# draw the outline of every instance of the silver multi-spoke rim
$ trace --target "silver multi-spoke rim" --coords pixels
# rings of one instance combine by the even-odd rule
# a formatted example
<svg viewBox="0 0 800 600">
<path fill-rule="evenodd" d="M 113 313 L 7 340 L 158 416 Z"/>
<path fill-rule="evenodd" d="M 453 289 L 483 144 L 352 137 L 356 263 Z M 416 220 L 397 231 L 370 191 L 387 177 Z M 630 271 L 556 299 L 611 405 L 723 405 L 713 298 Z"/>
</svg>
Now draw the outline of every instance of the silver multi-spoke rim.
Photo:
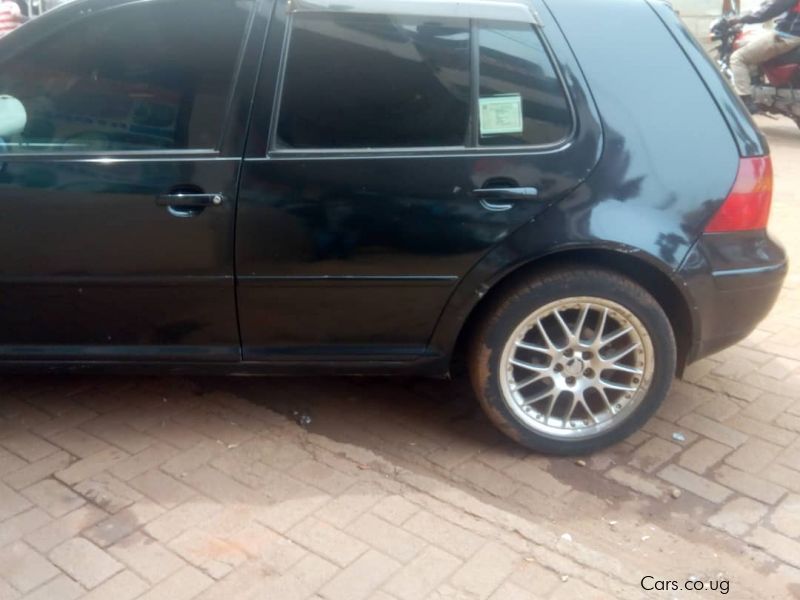
<svg viewBox="0 0 800 600">
<path fill-rule="evenodd" d="M 650 387 L 653 371 L 654 355 L 652 339 L 640 319 L 622 305 L 606 299 L 591 297 L 574 297 L 553 302 L 537 310 L 521 323 L 508 340 L 501 358 L 501 385 L 507 404 L 525 426 L 548 437 L 578 439 L 594 437 L 624 421 L 642 401 Z"/>
</svg>

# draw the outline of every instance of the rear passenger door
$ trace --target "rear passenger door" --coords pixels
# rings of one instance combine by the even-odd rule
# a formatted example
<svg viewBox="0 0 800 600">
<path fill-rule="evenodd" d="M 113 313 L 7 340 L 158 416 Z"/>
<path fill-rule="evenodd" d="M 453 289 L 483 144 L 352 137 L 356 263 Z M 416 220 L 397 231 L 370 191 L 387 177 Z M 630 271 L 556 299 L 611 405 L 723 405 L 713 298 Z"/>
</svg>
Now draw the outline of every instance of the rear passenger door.
<svg viewBox="0 0 800 600">
<path fill-rule="evenodd" d="M 581 181 L 597 161 L 601 135 L 581 89 L 567 95 L 562 71 L 532 14 L 529 22 L 435 16 L 437 3 L 430 3 L 427 16 L 303 9 L 295 12 L 283 1 L 272 19 L 243 171 L 239 199 L 236 251 L 239 312 L 245 360 L 359 359 L 409 360 L 423 355 L 439 315 L 461 278 L 489 250 Z"/>
</svg>

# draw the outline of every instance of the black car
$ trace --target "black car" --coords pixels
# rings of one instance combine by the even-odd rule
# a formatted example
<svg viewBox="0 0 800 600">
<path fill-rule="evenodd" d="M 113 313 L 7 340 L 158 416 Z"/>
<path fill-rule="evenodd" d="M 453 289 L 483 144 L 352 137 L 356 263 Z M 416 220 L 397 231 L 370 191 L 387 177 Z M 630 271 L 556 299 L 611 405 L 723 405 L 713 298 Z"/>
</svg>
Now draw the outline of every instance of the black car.
<svg viewBox="0 0 800 600">
<path fill-rule="evenodd" d="M 589 452 L 630 435 L 652 415 L 686 365 L 744 338 L 773 306 L 787 268 L 785 253 L 766 233 L 773 177 L 766 143 L 732 92 L 668 5 L 652 0 L 345 0 L 75 0 L 27 23 L 0 41 L 0 368 L 6 371 L 146 371 L 206 374 L 367 373 L 447 376 L 455 357 L 464 356 L 479 400 L 492 420 L 510 437 L 536 450 L 563 454 Z"/>
</svg>

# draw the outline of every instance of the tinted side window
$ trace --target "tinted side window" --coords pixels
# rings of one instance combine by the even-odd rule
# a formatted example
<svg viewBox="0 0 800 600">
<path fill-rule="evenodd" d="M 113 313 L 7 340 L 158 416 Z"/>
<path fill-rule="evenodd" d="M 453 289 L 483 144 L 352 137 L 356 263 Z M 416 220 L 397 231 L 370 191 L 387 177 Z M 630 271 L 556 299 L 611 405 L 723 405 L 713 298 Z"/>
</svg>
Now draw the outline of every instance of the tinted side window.
<svg viewBox="0 0 800 600">
<path fill-rule="evenodd" d="M 539 145 L 557 142 L 565 138 L 571 131 L 571 113 L 565 92 L 541 39 L 533 27 L 529 25 L 485 22 L 479 27 L 480 63 L 480 83 L 479 104 L 481 145 Z"/>
<path fill-rule="evenodd" d="M 68 152 L 169 149 L 209 149 L 217 147 L 245 31 L 254 0 L 227 2 L 216 0 L 175 0 L 168 2 L 143 2 L 107 10 L 84 18 L 65 27 L 0 65 L 0 93 L 13 97 L 0 104 L 0 113 L 16 118 L 15 125 L 0 129 L 0 151 L 10 152 Z"/>
<path fill-rule="evenodd" d="M 331 13 L 327 14 L 297 14 L 294 19 L 285 72 L 277 135 L 278 147 L 327 149 L 456 146 L 466 145 L 470 115 L 470 90 L 469 71 L 470 55 L 469 26 L 467 20 Z"/>
</svg>

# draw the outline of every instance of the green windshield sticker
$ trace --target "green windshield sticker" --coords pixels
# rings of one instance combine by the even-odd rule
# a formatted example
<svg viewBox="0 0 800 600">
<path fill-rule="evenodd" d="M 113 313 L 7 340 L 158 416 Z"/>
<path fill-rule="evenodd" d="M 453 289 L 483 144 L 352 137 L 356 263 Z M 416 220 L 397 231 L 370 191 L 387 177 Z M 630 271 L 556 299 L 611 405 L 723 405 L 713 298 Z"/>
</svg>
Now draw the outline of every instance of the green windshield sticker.
<svg viewBox="0 0 800 600">
<path fill-rule="evenodd" d="M 479 102 L 480 112 L 480 132 L 482 136 L 497 134 L 522 133 L 524 129 L 522 107 L 522 100 L 520 94 L 511 94 L 502 96 L 482 97 Z"/>
</svg>

